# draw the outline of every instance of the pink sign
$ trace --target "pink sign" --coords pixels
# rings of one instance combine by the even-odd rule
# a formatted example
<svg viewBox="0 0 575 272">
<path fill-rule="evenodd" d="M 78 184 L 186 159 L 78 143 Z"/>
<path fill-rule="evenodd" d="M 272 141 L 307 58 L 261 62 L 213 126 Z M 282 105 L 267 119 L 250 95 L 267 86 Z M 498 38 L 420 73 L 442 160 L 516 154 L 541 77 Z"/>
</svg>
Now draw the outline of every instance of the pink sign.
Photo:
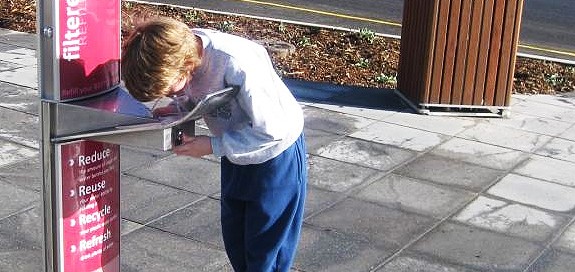
<svg viewBox="0 0 575 272">
<path fill-rule="evenodd" d="M 118 272 L 120 268 L 119 254 L 120 250 L 120 192 L 119 188 L 120 180 L 120 170 L 119 145 L 86 140 L 82 140 L 69 143 L 57 145 L 59 159 L 57 160 L 59 172 L 59 203 L 59 217 L 58 240 L 60 255 L 60 271 L 87 272 L 97 271 L 108 272 Z"/>
<path fill-rule="evenodd" d="M 59 0 L 59 35 L 58 40 L 60 71 L 60 100 L 68 100 L 82 98 L 106 91 L 119 84 L 120 80 L 120 0 Z"/>
</svg>

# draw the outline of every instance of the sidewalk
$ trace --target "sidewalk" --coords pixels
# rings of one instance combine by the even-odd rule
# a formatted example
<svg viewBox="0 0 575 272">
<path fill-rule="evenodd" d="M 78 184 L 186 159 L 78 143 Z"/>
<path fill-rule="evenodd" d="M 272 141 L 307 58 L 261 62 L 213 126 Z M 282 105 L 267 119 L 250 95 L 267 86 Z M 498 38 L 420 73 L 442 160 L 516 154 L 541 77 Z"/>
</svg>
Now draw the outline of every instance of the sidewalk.
<svg viewBox="0 0 575 272">
<path fill-rule="evenodd" d="M 573 271 L 575 264 L 575 93 L 553 96 L 513 95 L 510 118 L 437 117 L 414 114 L 393 92 L 295 81 L 287 81 L 292 91 L 298 96 L 305 113 L 310 172 L 305 222 L 294 271 L 384 271 L 388 272 L 437 271 Z M 121 249 L 122 271 L 230 271 L 220 235 L 219 216 L 219 162 L 213 158 L 201 159 L 174 156 L 168 152 L 122 147 L 122 187 L 121 192 L 122 232 Z M 0 271 L 42 271 L 42 241 L 41 178 L 39 152 L 39 113 L 34 35 L 13 32 L 0 29 Z"/>
</svg>

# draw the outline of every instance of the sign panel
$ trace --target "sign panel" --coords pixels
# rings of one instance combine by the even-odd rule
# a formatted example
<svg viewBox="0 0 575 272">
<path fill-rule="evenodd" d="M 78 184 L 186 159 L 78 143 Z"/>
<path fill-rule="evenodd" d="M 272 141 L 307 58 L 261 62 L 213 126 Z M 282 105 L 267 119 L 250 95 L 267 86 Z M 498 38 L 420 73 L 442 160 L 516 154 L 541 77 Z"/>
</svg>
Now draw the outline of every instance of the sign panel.
<svg viewBox="0 0 575 272">
<path fill-rule="evenodd" d="M 59 0 L 59 26 L 57 50 L 60 69 L 60 100 L 73 100 L 97 94 L 112 88 L 120 83 L 120 1 L 116 0 Z"/>
<path fill-rule="evenodd" d="M 70 272 L 75 271 L 90 272 L 94 271 L 111 272 L 120 272 L 120 189 L 120 168 L 119 145 L 84 140 L 56 145 L 57 155 L 57 166 L 58 234 L 59 266 L 61 271 Z"/>
</svg>

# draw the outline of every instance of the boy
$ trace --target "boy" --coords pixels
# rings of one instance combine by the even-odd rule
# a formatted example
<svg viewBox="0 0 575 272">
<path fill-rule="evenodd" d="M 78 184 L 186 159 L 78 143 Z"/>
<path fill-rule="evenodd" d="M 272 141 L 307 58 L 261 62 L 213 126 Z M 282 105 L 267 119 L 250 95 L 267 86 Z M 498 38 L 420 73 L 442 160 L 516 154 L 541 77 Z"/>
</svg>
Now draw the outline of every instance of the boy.
<svg viewBox="0 0 575 272">
<path fill-rule="evenodd" d="M 307 181 L 306 154 L 303 132 L 304 117 L 301 108 L 277 74 L 264 47 L 241 37 L 205 29 L 190 29 L 184 23 L 168 18 L 157 18 L 138 26 L 125 43 L 122 58 L 122 74 L 126 87 L 134 97 L 142 101 L 148 101 L 168 96 L 186 96 L 195 103 L 207 94 L 231 86 L 238 86 L 240 91 L 230 103 L 214 112 L 203 117 L 213 136 L 185 137 L 182 145 L 173 148 L 176 154 L 198 157 L 212 153 L 221 157 L 221 222 L 225 249 L 235 271 L 289 271 L 294 258 L 302 224 Z M 174 110 L 168 107 L 154 111 L 160 114 Z"/>
</svg>

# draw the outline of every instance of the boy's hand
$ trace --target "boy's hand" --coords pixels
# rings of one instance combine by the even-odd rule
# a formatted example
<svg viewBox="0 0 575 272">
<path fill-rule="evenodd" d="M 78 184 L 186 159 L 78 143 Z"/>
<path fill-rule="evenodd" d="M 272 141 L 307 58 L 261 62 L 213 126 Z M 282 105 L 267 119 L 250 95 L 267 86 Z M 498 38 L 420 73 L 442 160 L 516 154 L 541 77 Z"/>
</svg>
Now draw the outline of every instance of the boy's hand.
<svg viewBox="0 0 575 272">
<path fill-rule="evenodd" d="M 181 145 L 174 147 L 173 151 L 178 155 L 183 155 L 195 157 L 200 157 L 206 155 L 212 154 L 213 153 L 211 145 L 210 136 L 197 136 L 191 137 L 184 135 L 183 143 Z"/>
</svg>

